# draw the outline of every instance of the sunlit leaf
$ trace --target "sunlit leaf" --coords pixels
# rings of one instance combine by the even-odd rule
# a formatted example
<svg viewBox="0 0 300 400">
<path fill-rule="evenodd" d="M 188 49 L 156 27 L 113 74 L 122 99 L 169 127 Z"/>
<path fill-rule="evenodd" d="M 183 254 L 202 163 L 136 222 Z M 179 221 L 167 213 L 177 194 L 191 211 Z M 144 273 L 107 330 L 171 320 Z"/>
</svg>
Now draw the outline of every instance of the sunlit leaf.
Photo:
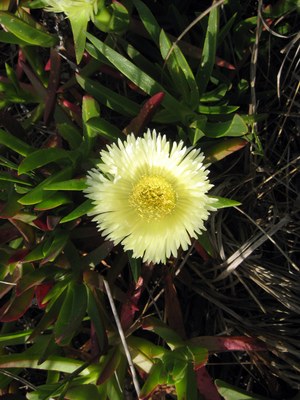
<svg viewBox="0 0 300 400">
<path fill-rule="evenodd" d="M 197 79 L 200 96 L 205 92 L 207 86 L 211 76 L 215 62 L 216 54 L 217 39 L 219 23 L 219 7 L 215 7 L 210 11 L 204 44 L 199 68 L 197 74 L 196 79 Z"/>
<path fill-rule="evenodd" d="M 58 37 L 45 32 L 41 30 L 37 29 L 21 19 L 10 13 L 6 11 L 0 11 L 0 23 L 7 28 L 7 30 L 25 42 L 31 45 L 35 45 L 43 47 L 51 47 L 58 43 Z"/>
<path fill-rule="evenodd" d="M 217 208 L 217 209 L 230 207 L 237 206 L 241 205 L 241 203 L 235 200 L 230 199 L 217 196 L 209 196 L 210 198 L 215 200 L 215 202 L 213 204 L 214 207 Z"/>
<path fill-rule="evenodd" d="M 55 148 L 43 148 L 45 149 L 40 149 L 33 152 L 29 155 L 20 163 L 18 171 L 20 175 L 21 174 L 31 171 L 37 168 L 39 168 L 52 162 L 56 162 L 64 159 L 69 162 L 72 158 L 72 154 L 63 149 Z"/>
</svg>

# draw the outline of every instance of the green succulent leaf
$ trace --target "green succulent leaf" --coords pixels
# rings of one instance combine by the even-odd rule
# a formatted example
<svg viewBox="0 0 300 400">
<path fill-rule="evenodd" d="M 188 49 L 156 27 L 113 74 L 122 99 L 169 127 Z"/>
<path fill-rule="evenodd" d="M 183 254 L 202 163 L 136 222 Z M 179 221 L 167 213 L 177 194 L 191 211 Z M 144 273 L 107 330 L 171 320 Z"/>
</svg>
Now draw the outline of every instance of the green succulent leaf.
<svg viewBox="0 0 300 400">
<path fill-rule="evenodd" d="M 237 206 L 241 205 L 241 203 L 237 201 L 230 199 L 217 196 L 209 196 L 210 198 L 215 200 L 215 202 L 213 204 L 214 207 L 218 209 L 222 208 L 226 208 L 230 207 Z"/>
<path fill-rule="evenodd" d="M 63 303 L 55 325 L 54 331 L 56 343 L 62 346 L 68 345 L 73 337 L 76 333 L 79 328 L 84 317 L 86 313 L 87 305 L 87 293 L 85 285 L 71 281 L 68 286 L 66 291 L 65 298 Z"/>
<path fill-rule="evenodd" d="M 50 47 L 55 46 L 58 42 L 58 37 L 45 32 L 32 26 L 28 23 L 19 18 L 12 14 L 6 11 L 0 11 L 0 24 L 6 27 L 7 30 L 20 39 L 30 45 L 45 47 Z"/>
</svg>

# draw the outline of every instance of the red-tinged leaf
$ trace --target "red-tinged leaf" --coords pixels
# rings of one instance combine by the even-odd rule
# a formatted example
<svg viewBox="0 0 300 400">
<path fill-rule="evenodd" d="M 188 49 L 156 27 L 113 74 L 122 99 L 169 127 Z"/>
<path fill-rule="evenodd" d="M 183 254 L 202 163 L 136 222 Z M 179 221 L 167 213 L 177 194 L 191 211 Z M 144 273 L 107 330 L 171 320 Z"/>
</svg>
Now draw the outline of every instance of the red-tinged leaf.
<svg viewBox="0 0 300 400">
<path fill-rule="evenodd" d="M 31 288 L 20 296 L 16 296 L 16 294 L 13 294 L 11 299 L 1 307 L 0 312 L 0 322 L 9 322 L 17 320 L 25 313 L 30 306 L 34 295 L 34 290 L 35 289 Z"/>
<path fill-rule="evenodd" d="M 29 225 L 19 220 L 13 218 L 9 218 L 9 221 L 16 227 L 27 243 L 32 244 L 35 242 L 35 233 L 33 228 Z"/>
<path fill-rule="evenodd" d="M 221 396 L 219 394 L 217 389 L 212 380 L 212 379 L 208 373 L 205 366 L 203 366 L 195 371 L 196 374 L 197 384 L 198 389 L 204 400 L 222 400 Z"/>
<path fill-rule="evenodd" d="M 21 61 L 20 63 L 26 75 L 32 84 L 36 92 L 41 98 L 41 99 L 45 100 L 45 99 L 47 95 L 47 91 L 43 84 L 39 78 L 35 73 L 28 65 Z"/>
<path fill-rule="evenodd" d="M 73 103 L 72 103 L 65 99 L 64 99 L 60 102 L 62 106 L 72 117 L 73 117 L 75 121 L 81 125 L 82 125 L 82 116 L 81 118 L 82 113 L 81 108 Z"/>
<path fill-rule="evenodd" d="M 165 303 L 166 317 L 169 325 L 176 333 L 180 335 L 180 337 L 184 339 L 186 336 L 184 326 L 183 317 L 175 286 L 173 282 L 173 278 L 171 274 L 167 271 L 165 278 Z"/>
<path fill-rule="evenodd" d="M 108 341 L 106 332 L 105 327 L 102 316 L 103 313 L 100 301 L 98 295 L 98 291 L 92 289 L 88 286 L 86 286 L 88 299 L 87 312 L 91 320 L 91 346 L 98 351 L 93 354 L 99 353 L 103 354 L 107 351 Z"/>
<path fill-rule="evenodd" d="M 51 66 L 49 80 L 48 82 L 47 93 L 45 101 L 44 122 L 47 125 L 49 122 L 54 110 L 56 102 L 56 94 L 58 86 L 60 80 L 61 60 L 60 56 L 56 50 L 52 48 L 50 56 L 50 62 Z"/>
<path fill-rule="evenodd" d="M 50 325 L 52 325 L 57 318 L 61 309 L 63 301 L 63 293 L 60 293 L 55 300 L 51 302 L 47 302 L 45 313 L 34 329 L 29 338 L 30 341 L 34 338 L 39 336 L 41 332 L 45 331 Z"/>
<path fill-rule="evenodd" d="M 34 225 L 43 231 L 53 231 L 58 224 L 60 220 L 60 217 L 56 216 L 46 216 L 46 218 L 42 215 L 36 219 L 32 221 Z"/>
<path fill-rule="evenodd" d="M 20 249 L 15 252 L 15 253 L 11 255 L 8 261 L 8 264 L 13 264 L 22 261 L 27 254 L 29 253 L 29 249 Z"/>
<path fill-rule="evenodd" d="M 55 275 L 61 275 L 62 273 L 61 269 L 62 268 L 51 265 L 46 265 L 46 266 L 35 269 L 24 275 L 20 280 L 18 284 L 16 289 L 16 293 L 18 296 L 20 295 L 25 291 L 33 287 L 34 288 L 44 282 L 42 281 L 48 280 L 46 281 L 52 280 Z"/>
<path fill-rule="evenodd" d="M 22 49 L 20 48 L 18 52 L 18 58 L 16 68 L 16 75 L 19 81 L 20 81 L 22 77 L 24 72 L 22 67 L 21 62 L 25 63 L 26 61 L 26 57 Z"/>
<path fill-rule="evenodd" d="M 134 320 L 134 316 L 135 314 L 139 309 L 137 306 L 138 302 L 143 291 L 144 290 L 143 279 L 141 276 L 136 283 L 134 288 L 130 288 L 127 293 L 128 299 L 125 303 L 122 304 L 122 306 L 120 316 L 121 324 L 124 331 L 126 331 L 132 324 Z"/>
<path fill-rule="evenodd" d="M 164 92 L 158 92 L 149 99 L 146 102 L 142 107 L 138 115 L 134 118 L 132 120 L 128 126 L 124 129 L 124 133 L 127 134 L 133 133 L 137 136 L 142 134 L 145 128 L 151 120 L 156 111 L 159 107 L 165 96 Z"/>
<path fill-rule="evenodd" d="M 11 290 L 15 288 L 17 282 L 18 282 L 22 275 L 22 268 L 20 267 L 15 267 L 13 273 L 11 274 L 7 274 L 5 277 L 5 281 L 3 277 L 2 279 L 4 283 L 0 282 L 0 299 Z"/>
<path fill-rule="evenodd" d="M 43 303 L 43 301 L 48 292 L 52 289 L 53 285 L 53 283 L 44 283 L 35 287 L 35 294 L 37 301 L 38 306 L 40 309 L 44 309 L 47 305 L 47 301 L 46 303 Z"/>
<path fill-rule="evenodd" d="M 232 64 L 221 58 L 217 57 L 215 59 L 215 63 L 217 66 L 225 68 L 229 70 L 236 70 L 236 67 Z"/>
<path fill-rule="evenodd" d="M 43 220 L 42 217 L 38 217 L 36 220 L 32 221 L 35 226 L 37 227 L 41 230 L 45 232 L 45 231 L 49 231 L 49 229 L 47 225 L 46 221 Z"/>
<path fill-rule="evenodd" d="M 245 139 L 235 138 L 230 139 L 232 138 L 227 139 L 227 138 L 214 145 L 205 150 L 205 159 L 207 163 L 213 163 L 218 161 L 239 150 L 246 146 L 248 143 Z"/>
<path fill-rule="evenodd" d="M 44 68 L 45 71 L 51 71 L 51 59 L 48 59 L 48 60 Z"/>
<path fill-rule="evenodd" d="M 60 217 L 58 216 L 52 215 L 48 215 L 46 218 L 46 224 L 49 231 L 53 231 L 56 228 L 60 221 Z"/>
<path fill-rule="evenodd" d="M 197 241 L 195 241 L 194 246 L 194 247 L 197 252 L 201 257 L 204 260 L 202 261 L 207 261 L 211 258 L 210 257 L 201 244 Z"/>
<path fill-rule="evenodd" d="M 9 223 L 8 223 L 0 227 L 0 244 L 7 243 L 21 236 L 21 235 L 17 228 L 13 226 Z"/>
<path fill-rule="evenodd" d="M 230 351 L 266 351 L 267 349 L 264 343 L 254 338 L 245 336 L 219 337 L 221 336 L 202 336 L 200 337 L 196 337 L 190 340 L 189 342 L 195 345 L 201 346 L 206 348 L 210 353 L 214 353 Z"/>
</svg>

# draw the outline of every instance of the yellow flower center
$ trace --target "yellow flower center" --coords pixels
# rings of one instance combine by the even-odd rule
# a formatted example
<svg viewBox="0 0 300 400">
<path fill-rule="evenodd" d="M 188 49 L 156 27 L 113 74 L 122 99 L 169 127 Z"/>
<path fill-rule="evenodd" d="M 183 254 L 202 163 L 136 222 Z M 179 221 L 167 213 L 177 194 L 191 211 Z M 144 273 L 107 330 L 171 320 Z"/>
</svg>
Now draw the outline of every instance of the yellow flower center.
<svg viewBox="0 0 300 400">
<path fill-rule="evenodd" d="M 148 221 L 161 219 L 172 212 L 176 204 L 176 194 L 171 184 L 164 178 L 158 175 L 146 175 L 141 178 L 133 188 L 133 190 L 129 200 L 130 205 L 134 207 L 142 218 Z"/>
</svg>

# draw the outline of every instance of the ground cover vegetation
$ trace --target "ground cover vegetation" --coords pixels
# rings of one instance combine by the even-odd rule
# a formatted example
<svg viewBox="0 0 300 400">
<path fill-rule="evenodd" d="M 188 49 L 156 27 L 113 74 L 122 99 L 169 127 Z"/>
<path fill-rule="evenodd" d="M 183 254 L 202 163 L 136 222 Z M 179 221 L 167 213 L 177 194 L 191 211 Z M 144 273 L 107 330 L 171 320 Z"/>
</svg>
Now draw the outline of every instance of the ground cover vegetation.
<svg viewBox="0 0 300 400">
<path fill-rule="evenodd" d="M 299 301 L 299 78 L 299 0 L 261 1 L 231 0 L 207 1 L 133 0 L 111 1 L 1 0 L 0 5 L 0 221 L 0 388 L 1 398 L 38 400 L 53 399 L 186 399 L 191 400 L 298 399 L 300 386 Z M 145 226 L 157 227 L 157 220 L 170 213 L 174 236 L 166 222 L 151 236 L 141 223 L 135 236 L 124 230 L 123 212 L 125 185 L 120 192 L 113 191 L 121 169 L 126 179 L 133 178 L 136 164 L 146 161 L 154 175 L 144 175 L 132 190 L 129 205 L 138 209 L 139 217 L 130 214 L 137 225 L 145 216 Z M 157 201 L 143 194 L 148 187 L 157 195 L 166 191 L 163 209 L 157 210 Z M 180 206 L 170 181 L 184 194 L 186 207 Z M 107 218 L 107 210 L 120 207 L 118 218 Z M 185 228 L 178 227 L 177 221 L 184 221 Z"/>
</svg>

